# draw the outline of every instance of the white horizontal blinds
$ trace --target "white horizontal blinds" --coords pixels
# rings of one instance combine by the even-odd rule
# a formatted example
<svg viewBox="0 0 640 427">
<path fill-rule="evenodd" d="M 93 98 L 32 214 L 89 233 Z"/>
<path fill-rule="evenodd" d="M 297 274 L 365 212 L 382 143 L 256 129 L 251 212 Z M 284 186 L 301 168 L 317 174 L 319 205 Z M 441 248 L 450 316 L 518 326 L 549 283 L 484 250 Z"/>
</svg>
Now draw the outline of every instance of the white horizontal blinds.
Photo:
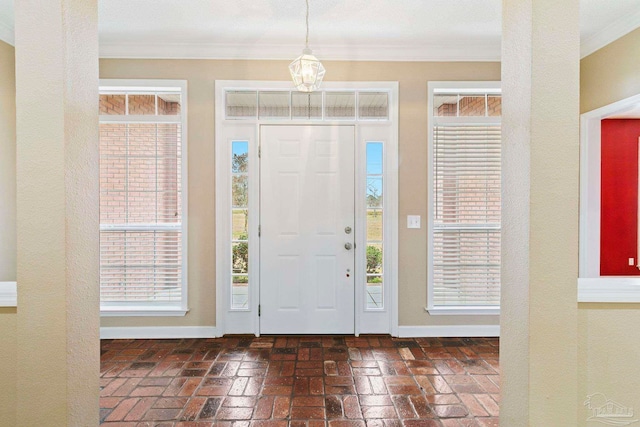
<svg viewBox="0 0 640 427">
<path fill-rule="evenodd" d="M 258 93 L 259 97 L 259 118 L 290 118 L 290 104 L 291 94 L 287 91 L 261 91 Z"/>
<path fill-rule="evenodd" d="M 479 125 L 450 125 L 435 125 L 434 130 L 434 140 L 435 208 L 435 221 L 443 226 L 454 224 L 475 225 L 500 225 L 500 183 L 501 161 L 501 126 Z"/>
<path fill-rule="evenodd" d="M 447 123 L 434 125 L 434 181 L 433 268 L 433 306 L 498 306 L 500 297 L 500 236 L 501 206 L 501 125 Z"/>
<path fill-rule="evenodd" d="M 177 114 L 174 122 L 146 120 L 139 123 L 130 120 L 130 116 L 123 114 L 120 121 L 113 123 L 113 112 L 109 122 L 100 123 L 100 291 L 102 303 L 133 305 L 158 304 L 181 305 L 183 289 L 182 170 L 182 141 L 181 116 Z M 170 106 L 177 101 L 166 101 L 153 94 L 137 95 L 127 95 L 128 112 L 136 115 L 173 114 L 179 106 Z M 158 110 L 158 100 L 163 105 Z"/>
</svg>

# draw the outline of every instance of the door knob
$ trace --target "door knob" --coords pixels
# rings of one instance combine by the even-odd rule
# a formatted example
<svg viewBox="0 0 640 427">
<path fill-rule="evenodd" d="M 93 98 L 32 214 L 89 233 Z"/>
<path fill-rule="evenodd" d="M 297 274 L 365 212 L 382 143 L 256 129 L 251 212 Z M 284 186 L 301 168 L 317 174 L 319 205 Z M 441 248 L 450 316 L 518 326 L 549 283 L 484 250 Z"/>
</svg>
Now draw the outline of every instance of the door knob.
<svg viewBox="0 0 640 427">
<path fill-rule="evenodd" d="M 352 230 L 351 227 L 347 226 L 344 230 L 346 234 L 350 234 Z"/>
<path fill-rule="evenodd" d="M 352 244 L 348 242 L 346 244 L 345 242 L 345 246 L 344 244 L 345 249 L 350 250 L 352 249 Z"/>
</svg>

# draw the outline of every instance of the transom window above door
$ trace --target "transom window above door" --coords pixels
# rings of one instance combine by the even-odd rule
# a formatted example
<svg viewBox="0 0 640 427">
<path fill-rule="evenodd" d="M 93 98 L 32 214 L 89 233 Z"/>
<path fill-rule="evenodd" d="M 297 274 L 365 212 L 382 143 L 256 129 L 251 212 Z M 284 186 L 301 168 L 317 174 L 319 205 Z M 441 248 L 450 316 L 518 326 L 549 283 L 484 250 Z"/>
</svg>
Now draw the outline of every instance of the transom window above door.
<svg viewBox="0 0 640 427">
<path fill-rule="evenodd" d="M 226 119 L 246 120 L 251 119 L 274 119 L 333 120 L 389 120 L 389 93 L 380 91 L 319 91 L 308 93 L 284 90 L 225 90 L 225 113 Z"/>
</svg>

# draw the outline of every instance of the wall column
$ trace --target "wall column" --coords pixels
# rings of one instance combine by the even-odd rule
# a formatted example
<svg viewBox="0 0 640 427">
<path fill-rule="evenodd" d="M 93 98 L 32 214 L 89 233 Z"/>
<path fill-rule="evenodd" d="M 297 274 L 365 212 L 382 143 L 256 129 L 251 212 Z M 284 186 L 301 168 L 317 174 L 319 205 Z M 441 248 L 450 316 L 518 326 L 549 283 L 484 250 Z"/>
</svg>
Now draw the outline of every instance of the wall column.
<svg viewBox="0 0 640 427">
<path fill-rule="evenodd" d="M 502 63 L 503 110 L 503 246 L 501 332 L 501 426 L 578 426 L 577 363 L 577 311 L 579 156 L 579 0 L 503 0 Z"/>
<path fill-rule="evenodd" d="M 96 0 L 15 0 L 15 15 L 17 139 L 17 270 L 18 292 L 17 337 L 17 424 L 21 426 L 90 426 L 98 424 L 99 350 L 98 262 L 99 258 L 98 219 L 98 53 Z"/>
</svg>

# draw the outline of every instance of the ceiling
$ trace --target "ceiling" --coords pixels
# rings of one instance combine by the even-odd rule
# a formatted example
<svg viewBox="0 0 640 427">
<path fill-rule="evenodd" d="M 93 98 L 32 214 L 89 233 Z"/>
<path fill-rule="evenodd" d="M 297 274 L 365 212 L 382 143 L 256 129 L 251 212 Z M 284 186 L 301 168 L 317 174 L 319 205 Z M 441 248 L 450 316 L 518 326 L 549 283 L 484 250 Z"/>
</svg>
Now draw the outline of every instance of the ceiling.
<svg viewBox="0 0 640 427">
<path fill-rule="evenodd" d="M 291 59 L 299 54 L 304 44 L 305 0 L 100 0 L 99 6 L 100 57 L 275 59 Z M 310 0 L 310 46 L 321 59 L 377 60 L 500 60 L 501 0 Z M 580 0 L 582 57 L 587 55 L 640 26 L 640 0 Z M 13 0 L 0 0 L 0 39 L 13 44 Z"/>
</svg>

